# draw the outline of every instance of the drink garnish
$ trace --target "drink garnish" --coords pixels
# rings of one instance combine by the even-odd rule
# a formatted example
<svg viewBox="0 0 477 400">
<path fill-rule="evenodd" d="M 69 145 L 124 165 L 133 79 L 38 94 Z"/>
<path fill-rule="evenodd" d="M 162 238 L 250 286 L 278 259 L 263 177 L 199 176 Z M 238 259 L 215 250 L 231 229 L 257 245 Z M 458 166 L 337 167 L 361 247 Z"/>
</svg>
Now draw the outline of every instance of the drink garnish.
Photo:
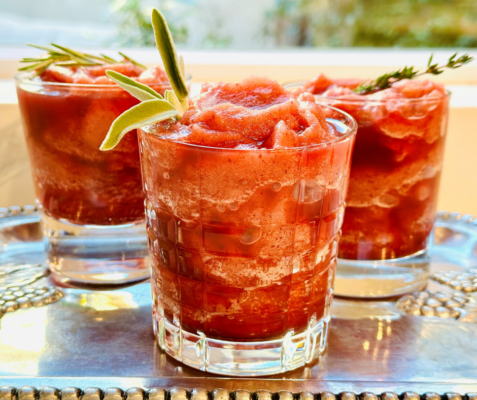
<svg viewBox="0 0 477 400">
<path fill-rule="evenodd" d="M 184 62 L 182 56 L 178 58 L 173 40 L 167 24 L 166 20 L 158 10 L 154 9 L 152 13 L 152 24 L 154 31 L 156 45 L 161 55 L 165 70 L 167 74 L 173 90 L 183 107 L 187 108 L 187 101 L 188 91 L 185 82 Z"/>
<path fill-rule="evenodd" d="M 473 60 L 473 58 L 467 54 L 465 54 L 456 59 L 457 53 L 454 53 L 449 59 L 445 65 L 432 64 L 433 58 L 432 54 L 429 60 L 426 71 L 420 72 L 412 67 L 405 67 L 399 70 L 385 74 L 373 81 L 366 81 L 362 83 L 352 91 L 363 95 L 374 93 L 381 90 L 389 88 L 395 82 L 405 79 L 413 79 L 416 77 L 428 74 L 438 75 L 444 72 L 445 68 L 454 69 L 458 68 Z"/>
<path fill-rule="evenodd" d="M 37 46 L 39 45 L 28 44 L 28 46 L 43 50 L 47 52 L 47 54 L 38 58 L 23 58 L 20 62 L 25 63 L 29 63 L 30 65 L 20 68 L 19 71 L 31 72 L 35 70 L 37 76 L 39 75 L 52 65 L 67 67 L 97 66 L 111 64 L 131 63 L 142 68 L 146 69 L 147 67 L 127 56 L 123 53 L 119 52 L 119 55 L 123 57 L 124 60 L 118 61 L 108 56 L 101 54 L 100 56 L 84 53 L 74 50 L 52 43 L 53 47 Z"/>
<path fill-rule="evenodd" d="M 115 147 L 126 133 L 134 129 L 172 118 L 180 119 L 188 107 L 188 90 L 185 83 L 184 63 L 182 57 L 177 56 L 174 43 L 165 19 L 158 10 L 154 9 L 152 13 L 152 21 L 157 47 L 159 51 L 168 77 L 173 90 L 166 90 L 163 97 L 151 88 L 115 71 L 106 71 L 107 76 L 127 92 L 142 102 L 138 105 L 133 107 L 121 114 L 112 124 L 107 135 L 99 149 L 104 150 L 109 150 Z"/>
<path fill-rule="evenodd" d="M 176 117 L 178 113 L 177 109 L 170 103 L 164 99 L 158 100 L 146 100 L 128 110 L 115 120 L 110 127 L 110 132 L 114 132 L 112 135 L 108 134 L 100 148 L 102 150 L 109 150 L 115 147 L 126 133 L 132 130 L 157 122 L 171 118 Z"/>
<path fill-rule="evenodd" d="M 153 100 L 158 99 L 163 99 L 163 97 L 158 93 L 150 87 L 126 76 L 116 71 L 111 70 L 107 70 L 106 75 L 113 81 L 126 91 L 136 98 L 141 101 Z"/>
</svg>

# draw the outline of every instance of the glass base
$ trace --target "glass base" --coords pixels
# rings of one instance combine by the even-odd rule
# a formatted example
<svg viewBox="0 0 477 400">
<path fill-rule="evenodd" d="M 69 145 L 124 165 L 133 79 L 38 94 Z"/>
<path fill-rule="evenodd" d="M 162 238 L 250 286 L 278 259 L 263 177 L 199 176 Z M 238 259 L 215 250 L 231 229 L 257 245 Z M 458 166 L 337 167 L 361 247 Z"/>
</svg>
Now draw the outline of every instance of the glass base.
<svg viewBox="0 0 477 400">
<path fill-rule="evenodd" d="M 276 374 L 296 369 L 317 359 L 324 351 L 326 347 L 330 317 L 326 317 L 314 322 L 306 331 L 296 335 L 291 332 L 279 339 L 262 341 L 228 341 L 209 338 L 204 334 L 196 334 L 190 333 L 173 324 L 161 316 L 153 320 L 154 332 L 159 347 L 169 355 L 188 366 L 204 371 L 217 374 L 235 376 L 260 376 Z"/>
<path fill-rule="evenodd" d="M 146 231 L 144 223 L 112 226 L 77 225 L 54 219 L 43 214 L 42 218 L 43 230 L 46 241 L 46 248 L 47 262 L 56 279 L 67 284 L 84 286 L 89 285 L 114 286 L 125 285 L 147 279 L 150 275 Z"/>
<path fill-rule="evenodd" d="M 338 259 L 334 289 L 334 294 L 338 296 L 357 298 L 385 298 L 399 296 L 424 289 L 428 282 L 430 265 L 427 251 L 424 250 L 403 258 L 384 260 L 362 260 Z"/>
</svg>

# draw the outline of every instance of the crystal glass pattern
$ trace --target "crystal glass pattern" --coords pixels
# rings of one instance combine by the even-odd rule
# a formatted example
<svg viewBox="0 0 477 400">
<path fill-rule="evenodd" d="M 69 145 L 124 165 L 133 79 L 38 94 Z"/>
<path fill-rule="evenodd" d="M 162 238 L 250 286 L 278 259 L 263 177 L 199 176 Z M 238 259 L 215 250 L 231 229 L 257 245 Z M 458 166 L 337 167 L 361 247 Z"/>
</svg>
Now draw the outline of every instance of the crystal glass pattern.
<svg viewBox="0 0 477 400">
<path fill-rule="evenodd" d="M 153 313 L 154 328 L 158 343 L 165 352 L 192 367 L 216 373 L 234 375 L 266 375 L 294 369 L 317 358 L 325 349 L 338 246 L 356 124 L 346 113 L 326 107 L 330 116 L 328 120 L 341 134 L 337 141 L 309 147 L 274 150 L 244 150 L 205 147 L 174 142 L 161 138 L 153 126 L 139 130 L 141 162 L 146 203 L 147 228 L 152 267 Z"/>
</svg>

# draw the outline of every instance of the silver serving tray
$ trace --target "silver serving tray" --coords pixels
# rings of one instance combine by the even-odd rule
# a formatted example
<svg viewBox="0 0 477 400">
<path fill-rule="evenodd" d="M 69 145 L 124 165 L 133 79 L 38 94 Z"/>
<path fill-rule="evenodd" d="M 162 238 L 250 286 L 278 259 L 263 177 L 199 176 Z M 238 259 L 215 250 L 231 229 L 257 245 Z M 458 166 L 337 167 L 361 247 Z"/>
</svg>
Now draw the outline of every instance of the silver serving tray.
<svg viewBox="0 0 477 400">
<path fill-rule="evenodd" d="M 83 289 L 63 288 L 64 298 L 48 306 L 17 310 L 0 317 L 0 386 L 9 385 L 18 389 L 24 386 L 57 388 L 76 387 L 83 389 L 96 386 L 96 394 L 75 392 L 83 400 L 119 400 L 130 397 L 134 400 L 153 398 L 145 392 L 136 396 L 118 392 L 113 396 L 106 388 L 169 388 L 173 387 L 214 389 L 223 388 L 231 392 L 242 388 L 252 392 L 259 390 L 321 393 L 368 392 L 369 398 L 361 396 L 361 400 L 378 400 L 370 395 L 390 391 L 400 394 L 409 391 L 417 393 L 435 392 L 442 395 L 447 392 L 466 393 L 477 392 L 477 324 L 439 318 L 408 315 L 398 308 L 395 301 L 354 301 L 335 299 L 327 351 L 316 363 L 291 372 L 266 378 L 231 378 L 216 376 L 184 366 L 162 353 L 154 342 L 151 323 L 151 297 L 149 283 L 145 283 L 113 291 L 91 291 Z M 431 248 L 432 271 L 463 270 L 477 267 L 477 220 L 467 215 L 439 213 L 434 232 L 434 242 Z M 44 257 L 38 216 L 32 208 L 0 209 L 0 265 L 16 263 L 43 263 Z M 22 390 L 0 389 L 0 400 L 37 400 L 41 393 L 29 388 Z M 223 392 L 223 396 L 208 395 L 210 399 L 221 400 L 230 397 L 234 400 L 260 399 L 259 394 Z M 165 400 L 190 400 L 193 393 L 189 391 L 180 396 L 170 392 L 165 393 Z M 40 396 L 40 400 L 55 400 L 61 394 L 50 388 Z M 453 291 L 448 287 L 430 280 L 428 290 Z M 282 392 L 266 399 L 282 400 L 293 399 Z M 354 400 L 352 393 L 345 394 L 338 400 Z M 420 400 L 411 393 L 400 400 Z M 41 278 L 38 284 L 49 284 L 48 278 Z M 324 393 L 320 400 L 335 400 Z M 446 400 L 460 400 L 448 395 Z M 427 400 L 439 400 L 432 396 Z M 475 399 L 470 395 L 465 400 Z"/>
</svg>

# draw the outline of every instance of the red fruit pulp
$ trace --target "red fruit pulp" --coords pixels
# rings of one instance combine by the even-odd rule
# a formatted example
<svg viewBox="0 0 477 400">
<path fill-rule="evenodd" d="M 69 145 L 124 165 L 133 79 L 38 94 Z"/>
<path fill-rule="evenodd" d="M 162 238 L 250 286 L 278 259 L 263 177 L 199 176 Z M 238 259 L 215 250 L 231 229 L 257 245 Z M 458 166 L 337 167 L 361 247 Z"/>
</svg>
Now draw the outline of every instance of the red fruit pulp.
<svg viewBox="0 0 477 400">
<path fill-rule="evenodd" d="M 353 138 L 352 132 L 340 133 L 338 123 L 325 121 L 326 110 L 315 104 L 313 97 L 305 96 L 297 100 L 275 82 L 264 78 L 250 78 L 238 84 L 205 85 L 201 95 L 191 101 L 190 108 L 180 122 L 165 121 L 139 130 L 149 243 L 152 262 L 153 314 L 158 323 L 163 318 L 191 333 L 203 333 L 209 337 L 237 341 L 282 338 L 288 331 L 297 334 L 327 318 L 332 296 L 332 288 Z M 319 146 L 298 147 L 314 139 Z M 276 141 L 281 132 L 287 137 L 287 142 Z"/>
<path fill-rule="evenodd" d="M 321 75 L 304 85 L 296 95 L 304 90 L 310 90 L 317 95 L 317 101 L 339 108 L 353 116 L 359 124 L 353 155 L 349 187 L 339 252 L 341 258 L 370 260 L 398 258 L 411 255 L 426 248 L 426 244 L 434 222 L 442 164 L 448 113 L 448 97 L 441 85 L 425 80 L 404 80 L 393 84 L 391 88 L 368 95 L 358 95 L 350 89 L 359 83 L 350 81 L 344 85 L 340 82 L 330 80 Z"/>
<path fill-rule="evenodd" d="M 105 69 L 115 69 L 138 79 L 162 78 L 157 69 L 148 72 L 131 64 L 115 64 L 105 67 L 91 67 L 73 68 L 51 67 L 41 75 L 41 80 L 17 80 L 17 91 L 34 181 L 37 200 L 44 213 L 52 217 L 81 225 L 118 225 L 144 221 L 144 197 L 142 190 L 140 163 L 136 132 L 129 133 L 115 149 L 108 153 L 98 150 L 107 133 L 112 122 L 122 113 L 139 102 L 105 77 Z M 167 84 L 150 85 L 159 92 L 171 87 Z M 75 83 L 88 84 L 90 86 L 79 86 Z"/>
</svg>

